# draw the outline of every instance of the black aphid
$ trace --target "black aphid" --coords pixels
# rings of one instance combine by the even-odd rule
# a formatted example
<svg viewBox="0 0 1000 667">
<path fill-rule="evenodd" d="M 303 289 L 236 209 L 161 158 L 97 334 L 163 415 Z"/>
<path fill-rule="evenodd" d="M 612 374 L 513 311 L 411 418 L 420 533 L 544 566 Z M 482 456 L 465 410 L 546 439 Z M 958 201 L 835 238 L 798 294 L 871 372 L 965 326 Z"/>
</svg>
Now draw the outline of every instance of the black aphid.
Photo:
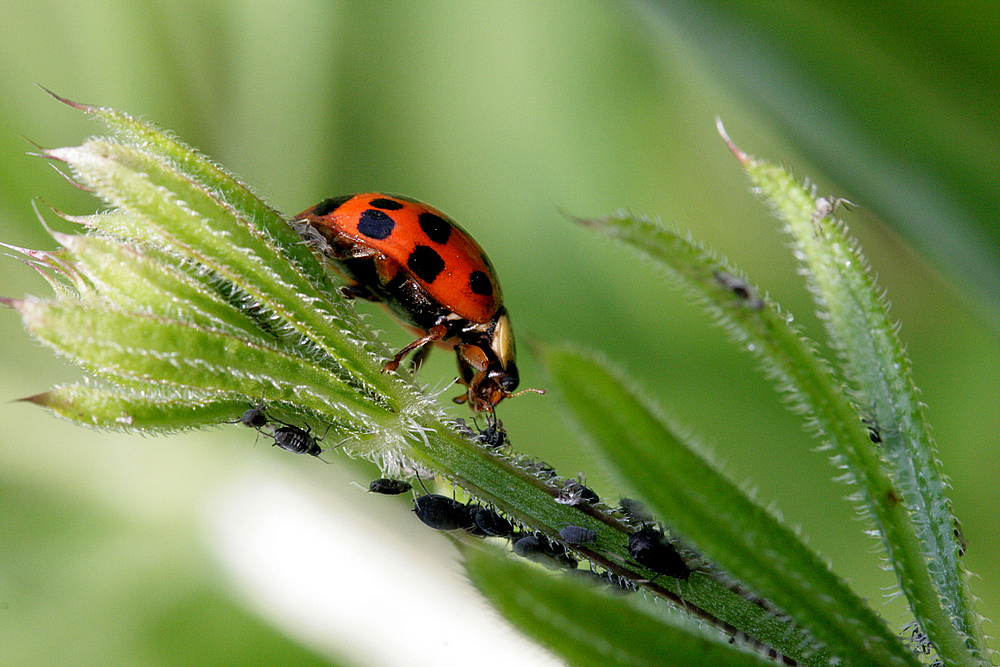
<svg viewBox="0 0 1000 667">
<path fill-rule="evenodd" d="M 552 569 L 562 568 L 567 569 L 573 569 L 577 567 L 578 561 L 568 554 L 563 546 L 552 542 L 543 535 L 537 534 L 529 534 L 516 540 L 513 545 L 513 552 L 522 557 L 532 560 Z"/>
<path fill-rule="evenodd" d="M 591 504 L 596 504 L 600 502 L 600 498 L 597 493 L 588 487 L 582 484 L 579 484 L 579 495 L 580 499 Z"/>
<path fill-rule="evenodd" d="M 489 414 L 486 420 L 487 424 L 486 428 L 478 430 L 478 424 L 475 429 L 469 426 L 463 418 L 458 418 L 453 421 L 458 431 L 489 449 L 497 449 L 509 444 L 507 433 L 500 420 L 496 419 L 495 414 Z"/>
<path fill-rule="evenodd" d="M 653 518 L 641 501 L 634 499 L 625 497 L 621 497 L 619 503 L 619 507 L 628 519 L 637 523 L 648 523 L 653 521 Z"/>
<path fill-rule="evenodd" d="M 507 433 L 502 423 L 492 412 L 487 418 L 487 424 L 486 428 L 480 431 L 477 439 L 482 443 L 484 447 L 491 449 L 497 449 L 509 444 Z"/>
<path fill-rule="evenodd" d="M 674 547 L 667 541 L 662 532 L 651 526 L 647 526 L 629 535 L 628 547 L 630 555 L 635 561 L 652 571 L 678 579 L 687 579 L 692 571 Z"/>
<path fill-rule="evenodd" d="M 256 405 L 253 405 L 243 413 L 239 419 L 225 422 L 226 423 L 238 423 L 250 428 L 260 429 L 266 426 L 270 421 L 264 410 L 265 405 L 262 401 Z"/>
<path fill-rule="evenodd" d="M 421 522 L 433 529 L 442 531 L 469 530 L 477 529 L 470 507 L 449 497 L 437 494 L 428 494 L 416 498 L 414 502 L 414 511 Z"/>
<path fill-rule="evenodd" d="M 531 534 L 521 537 L 514 542 L 513 547 L 513 552 L 519 556 L 527 558 L 531 558 L 536 555 L 544 555 L 547 548 L 545 541 L 538 535 Z"/>
<path fill-rule="evenodd" d="M 372 481 L 369 485 L 369 492 L 385 495 L 399 495 L 412 490 L 412 485 L 408 482 L 404 480 L 385 478 L 381 478 Z"/>
<path fill-rule="evenodd" d="M 597 493 L 577 480 L 569 480 L 566 484 L 564 488 L 559 491 L 555 498 L 557 503 L 568 505 L 580 505 L 585 503 L 596 504 L 600 502 L 600 498 Z"/>
<path fill-rule="evenodd" d="M 254 407 L 244 412 L 239 421 L 245 426 L 258 429 L 266 426 L 269 420 L 267 416 L 262 409 Z"/>
<path fill-rule="evenodd" d="M 296 426 L 287 424 L 274 430 L 270 435 L 274 441 L 273 445 L 290 452 L 297 454 L 306 454 L 317 457 L 323 452 L 318 443 L 324 438 L 317 438 L 312 435 L 309 426 L 305 430 Z"/>
<path fill-rule="evenodd" d="M 713 276 L 719 284 L 737 297 L 749 310 L 758 311 L 763 309 L 764 305 L 764 301 L 756 295 L 752 287 L 745 280 L 717 270 L 713 272 Z"/>
<path fill-rule="evenodd" d="M 513 527 L 510 521 L 499 515 L 496 511 L 486 507 L 478 506 L 472 512 L 473 520 L 476 525 L 486 536 L 499 537 L 510 537 L 513 533 Z"/>
<path fill-rule="evenodd" d="M 873 444 L 879 444 L 882 442 L 881 431 L 877 420 L 873 418 L 870 419 L 866 418 L 862 418 L 862 423 L 867 427 L 869 438 Z"/>
<path fill-rule="evenodd" d="M 576 545 L 588 544 L 596 541 L 597 535 L 595 531 L 587 529 L 583 527 L 570 525 L 565 527 L 560 530 L 560 538 L 565 542 L 569 544 Z"/>
</svg>

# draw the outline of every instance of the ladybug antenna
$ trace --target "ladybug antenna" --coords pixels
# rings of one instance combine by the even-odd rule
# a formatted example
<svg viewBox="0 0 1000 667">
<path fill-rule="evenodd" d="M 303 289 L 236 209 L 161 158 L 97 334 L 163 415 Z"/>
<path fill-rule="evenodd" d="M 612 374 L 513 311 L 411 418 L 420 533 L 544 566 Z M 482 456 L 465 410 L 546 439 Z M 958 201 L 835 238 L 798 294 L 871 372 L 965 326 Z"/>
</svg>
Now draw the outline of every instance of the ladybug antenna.
<svg viewBox="0 0 1000 667">
<path fill-rule="evenodd" d="M 509 398 L 513 398 L 521 395 L 527 393 L 535 393 L 541 395 L 546 394 L 546 390 L 537 388 L 527 388 L 508 395 Z"/>
</svg>

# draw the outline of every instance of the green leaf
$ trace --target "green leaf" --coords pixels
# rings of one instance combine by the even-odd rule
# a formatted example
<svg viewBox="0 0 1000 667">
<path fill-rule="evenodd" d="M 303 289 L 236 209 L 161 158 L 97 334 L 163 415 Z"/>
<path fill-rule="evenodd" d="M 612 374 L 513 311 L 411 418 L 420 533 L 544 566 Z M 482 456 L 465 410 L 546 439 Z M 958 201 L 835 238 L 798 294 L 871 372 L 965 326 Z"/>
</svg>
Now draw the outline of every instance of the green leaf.
<svg viewBox="0 0 1000 667">
<path fill-rule="evenodd" d="M 95 116 L 120 137 L 152 158 L 166 162 L 188 178 L 201 189 L 210 192 L 234 215 L 245 220 L 252 220 L 281 246 L 284 253 L 317 284 L 325 284 L 327 279 L 323 268 L 277 211 L 266 204 L 244 183 L 200 153 L 167 132 L 152 124 L 141 121 L 123 112 L 107 107 L 100 107 L 76 103 L 47 90 L 50 95 L 67 105 Z"/>
<path fill-rule="evenodd" d="M 679 614 L 660 614 L 622 597 L 612 597 L 571 578 L 571 574 L 554 575 L 513 559 L 492 549 L 465 549 L 467 569 L 473 582 L 513 624 L 562 657 L 571 665 L 600 667 L 619 666 L 625 667 L 660 666 L 669 658 L 670 665 L 711 665 L 721 667 L 745 667 L 775 664 L 732 645 L 724 635 L 712 631 L 693 619 Z"/>
<path fill-rule="evenodd" d="M 22 400 L 36 404 L 68 419 L 97 428 L 112 430 L 167 433 L 189 428 L 195 428 L 234 419 L 248 407 L 243 399 L 198 394 L 188 391 L 175 395 L 150 391 L 129 394 L 118 388 L 103 388 L 80 385 L 65 385 Z"/>
<path fill-rule="evenodd" d="M 717 564 L 804 626 L 814 638 L 814 648 L 825 646 L 846 664 L 879 666 L 919 664 L 876 615 L 801 540 L 712 467 L 611 370 L 591 357 L 563 348 L 546 348 L 542 355 L 574 420 L 604 455 L 608 465 L 628 488 L 633 489 L 665 522 Z"/>
<path fill-rule="evenodd" d="M 355 338 L 331 333 L 331 329 L 367 331 L 365 326 L 345 306 L 340 299 L 302 273 L 270 235 L 260 228 L 258 219 L 243 217 L 226 205 L 224 199 L 175 167 L 173 162 L 145 153 L 141 148 L 108 140 L 92 139 L 80 147 L 52 149 L 45 155 L 70 165 L 79 179 L 113 204 L 138 217 L 153 229 L 143 237 L 161 243 L 164 248 L 216 273 L 257 304 L 285 327 L 287 335 L 301 337 L 338 364 L 357 382 L 363 378 L 374 384 L 362 389 L 371 396 L 407 397 L 397 410 L 422 399 L 401 392 L 400 376 L 374 373 L 389 353 L 371 337 Z"/>
<path fill-rule="evenodd" d="M 21 313 L 26 327 L 39 339 L 75 362 L 101 376 L 154 385 L 163 384 L 208 392 L 248 396 L 259 395 L 261 387 L 266 387 L 271 400 L 292 402 L 306 409 L 350 415 L 372 424 L 384 423 L 390 417 L 387 407 L 358 393 L 357 388 L 332 377 L 329 369 L 276 348 L 262 345 L 214 330 L 204 329 L 185 322 L 66 300 L 56 302 L 31 300 L 5 300 L 7 305 Z"/>
<path fill-rule="evenodd" d="M 813 344 L 792 323 L 794 319 L 726 259 L 696 244 L 679 231 L 662 227 L 642 218 L 617 214 L 604 219 L 580 221 L 637 249 L 666 271 L 668 277 L 699 302 L 736 343 L 759 358 L 766 376 L 774 383 L 775 389 L 788 395 L 790 408 L 803 415 L 808 428 L 839 454 L 831 460 L 840 470 L 846 467 L 849 480 L 857 482 L 859 508 L 882 533 L 887 523 L 908 521 L 907 510 L 889 499 L 900 496 L 894 481 L 882 466 L 879 454 L 836 374 L 825 359 L 818 355 Z"/>
<path fill-rule="evenodd" d="M 746 155 L 730 143 L 732 150 L 794 239 L 797 255 L 806 268 L 807 281 L 838 357 L 841 374 L 848 379 L 852 394 L 898 489 L 894 496 L 875 497 L 876 503 L 887 506 L 904 505 L 913 520 L 885 525 L 884 539 L 902 588 L 922 629 L 945 660 L 967 659 L 968 651 L 985 661 L 985 639 L 961 572 L 959 555 L 962 550 L 955 533 L 956 524 L 912 374 L 911 364 L 897 335 L 897 327 L 888 317 L 887 308 L 855 240 L 849 236 L 845 223 L 832 217 L 837 202 L 817 197 L 780 168 Z"/>
<path fill-rule="evenodd" d="M 121 308 L 167 317 L 182 317 L 193 324 L 205 327 L 216 328 L 259 341 L 274 338 L 261 329 L 261 323 L 252 319 L 244 312 L 222 298 L 217 288 L 219 280 L 203 275 L 199 278 L 184 271 L 180 260 L 149 248 L 141 250 L 111 239 L 91 236 L 73 236 L 55 233 L 54 238 L 69 251 L 75 267 L 90 283 L 101 296 Z"/>
</svg>

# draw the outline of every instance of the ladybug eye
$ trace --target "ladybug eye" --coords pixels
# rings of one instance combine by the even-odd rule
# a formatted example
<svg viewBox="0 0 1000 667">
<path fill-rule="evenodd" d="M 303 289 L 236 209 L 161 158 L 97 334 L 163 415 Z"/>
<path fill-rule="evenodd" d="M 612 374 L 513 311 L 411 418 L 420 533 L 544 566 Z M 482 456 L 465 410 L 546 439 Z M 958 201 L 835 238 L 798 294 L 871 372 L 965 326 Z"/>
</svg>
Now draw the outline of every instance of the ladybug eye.
<svg viewBox="0 0 1000 667">
<path fill-rule="evenodd" d="M 502 390 L 508 393 L 512 392 L 518 385 L 519 379 L 516 373 L 516 368 L 514 368 L 514 374 L 506 374 L 500 375 L 497 379 L 497 381 Z"/>
</svg>

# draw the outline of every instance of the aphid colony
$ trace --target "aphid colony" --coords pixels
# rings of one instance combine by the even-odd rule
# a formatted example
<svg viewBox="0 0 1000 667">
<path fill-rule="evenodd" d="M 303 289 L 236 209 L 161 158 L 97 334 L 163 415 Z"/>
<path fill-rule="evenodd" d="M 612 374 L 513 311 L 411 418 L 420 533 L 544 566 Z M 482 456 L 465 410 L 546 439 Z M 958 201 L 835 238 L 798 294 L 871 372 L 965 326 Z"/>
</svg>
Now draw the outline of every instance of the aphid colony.
<svg viewBox="0 0 1000 667">
<path fill-rule="evenodd" d="M 590 549 L 597 548 L 598 531 L 575 525 L 564 526 L 559 532 L 559 540 L 552 539 L 542 533 L 520 530 L 510 521 L 491 508 L 480 505 L 463 503 L 444 495 L 428 493 L 425 488 L 425 494 L 415 497 L 413 510 L 419 520 L 429 527 L 440 531 L 465 533 L 477 537 L 498 537 L 511 539 L 513 553 L 553 569 L 575 570 L 580 562 L 571 552 L 584 547 Z M 687 579 L 692 571 L 683 558 L 660 530 L 651 525 L 644 525 L 629 535 L 627 547 L 630 556 L 637 563 L 658 576 L 663 575 L 683 580 Z M 381 479 L 373 481 L 371 487 L 386 488 L 398 480 Z M 607 577 L 598 583 L 611 584 L 616 583 Z M 618 511 L 627 514 L 630 510 L 623 507 Z"/>
<path fill-rule="evenodd" d="M 424 487 L 424 493 L 415 496 L 413 511 L 422 523 L 435 530 L 460 533 L 482 538 L 493 537 L 511 540 L 513 553 L 553 569 L 575 570 L 580 562 L 572 551 L 598 549 L 598 531 L 581 526 L 567 524 L 561 528 L 556 540 L 540 532 L 522 530 L 493 508 L 473 503 L 463 503 L 451 497 L 430 492 Z M 637 501 L 623 498 L 616 513 L 624 516 L 627 524 L 639 526 L 630 533 L 626 547 L 631 558 L 656 576 L 665 575 L 678 579 L 687 579 L 692 570 L 662 532 L 650 524 L 652 519 L 646 515 Z M 236 422 L 271 437 L 274 445 L 296 454 L 307 454 L 318 457 L 323 451 L 319 444 L 324 439 L 313 436 L 310 427 L 303 428 L 277 420 L 267 414 L 263 402 L 246 410 Z M 517 457 L 511 462 L 542 482 L 550 489 L 556 502 L 568 505 L 600 505 L 600 497 L 579 479 L 560 479 L 551 466 L 535 459 Z M 501 422 L 490 415 L 485 429 L 476 431 L 462 420 L 456 420 L 455 428 L 486 449 L 494 451 L 510 443 Z M 382 478 L 371 481 L 368 492 L 390 496 L 400 495 L 414 490 L 411 483 L 401 479 Z M 596 583 L 632 590 L 636 587 L 629 580 L 607 571 L 590 577 Z"/>
</svg>

